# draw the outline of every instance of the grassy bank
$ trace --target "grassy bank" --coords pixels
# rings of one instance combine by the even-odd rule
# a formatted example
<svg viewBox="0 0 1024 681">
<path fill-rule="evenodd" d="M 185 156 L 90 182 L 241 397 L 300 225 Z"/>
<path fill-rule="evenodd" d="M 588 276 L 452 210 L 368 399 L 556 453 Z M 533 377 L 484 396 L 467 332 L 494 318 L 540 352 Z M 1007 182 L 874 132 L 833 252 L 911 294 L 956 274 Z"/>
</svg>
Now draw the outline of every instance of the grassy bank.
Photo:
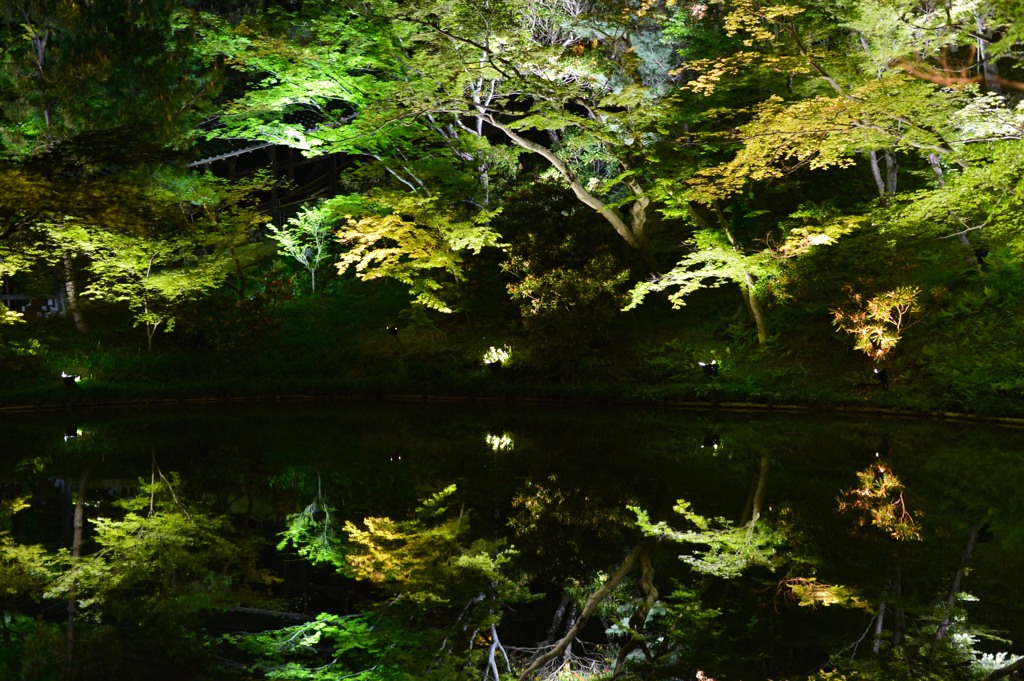
<svg viewBox="0 0 1024 681">
<path fill-rule="evenodd" d="M 979 374 L 962 388 L 935 378 L 954 346 L 943 349 L 929 329 L 907 337 L 892 365 L 887 390 L 875 379 L 869 361 L 833 329 L 827 316 L 799 310 L 773 309 L 771 318 L 778 333 L 763 347 L 741 314 L 738 299 L 726 291 L 710 292 L 678 312 L 658 302 L 618 316 L 595 332 L 574 333 L 572 327 L 532 330 L 504 312 L 451 315 L 412 313 L 397 285 L 351 285 L 317 296 L 295 297 L 248 311 L 227 300 L 194 311 L 173 333 L 158 335 L 153 354 L 146 351 L 145 334 L 116 308 L 87 307 L 91 332 L 77 335 L 68 318 L 36 319 L 4 330 L 4 364 L 0 387 L 0 406 L 35 407 L 154 400 L 319 398 L 397 395 L 430 395 L 440 397 L 590 401 L 747 403 L 825 408 L 869 408 L 1011 417 L 1024 414 L 1024 401 L 1015 391 L 995 385 L 985 390 L 986 376 L 977 366 L 964 375 Z M 483 359 L 492 346 L 511 354 L 501 367 L 487 366 Z M 717 376 L 706 376 L 698 364 L 716 361 Z M 83 377 L 72 387 L 64 385 L 62 371 Z M 399 327 L 397 338 L 386 331 L 388 325 Z"/>
</svg>

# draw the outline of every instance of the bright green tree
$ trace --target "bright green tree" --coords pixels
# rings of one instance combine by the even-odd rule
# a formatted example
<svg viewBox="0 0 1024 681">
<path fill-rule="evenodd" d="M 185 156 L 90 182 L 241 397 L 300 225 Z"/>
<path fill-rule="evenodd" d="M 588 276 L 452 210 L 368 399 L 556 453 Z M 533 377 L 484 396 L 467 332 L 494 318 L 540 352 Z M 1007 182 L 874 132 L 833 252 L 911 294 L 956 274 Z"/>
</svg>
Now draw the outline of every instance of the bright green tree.
<svg viewBox="0 0 1024 681">
<path fill-rule="evenodd" d="M 649 148 L 661 136 L 657 128 L 658 109 L 671 89 L 674 45 L 662 32 L 661 20 L 669 10 L 659 2 L 624 7 L 610 3 L 527 2 L 509 0 L 481 5 L 425 0 L 413 3 L 353 3 L 326 11 L 314 3 L 273 23 L 248 18 L 233 26 L 211 18 L 206 25 L 210 47 L 227 55 L 233 67 L 253 75 L 257 84 L 227 106 L 213 135 L 286 143 L 308 154 L 342 152 L 360 159 L 359 170 L 346 178 L 358 191 L 369 181 L 437 201 L 434 210 L 456 223 L 466 204 L 487 212 L 504 206 L 507 186 L 514 174 L 545 173 L 569 189 L 574 197 L 634 248 L 647 252 L 651 200 L 645 190 Z"/>
<path fill-rule="evenodd" d="M 326 212 L 318 207 L 305 207 L 298 215 L 289 218 L 281 228 L 272 224 L 268 225 L 269 236 L 278 246 L 278 254 L 293 258 L 309 272 L 311 292 L 316 293 L 316 272 L 329 258 L 328 246 L 331 240 L 333 229 L 331 218 Z"/>
</svg>

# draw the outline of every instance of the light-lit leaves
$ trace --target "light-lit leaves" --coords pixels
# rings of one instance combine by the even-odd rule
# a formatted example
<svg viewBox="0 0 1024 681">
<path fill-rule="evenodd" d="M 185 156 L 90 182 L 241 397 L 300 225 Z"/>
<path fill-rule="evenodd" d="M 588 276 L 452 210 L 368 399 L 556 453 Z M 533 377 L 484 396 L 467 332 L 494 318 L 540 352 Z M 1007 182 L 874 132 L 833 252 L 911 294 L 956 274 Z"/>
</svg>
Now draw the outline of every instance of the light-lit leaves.
<svg viewBox="0 0 1024 681">
<path fill-rule="evenodd" d="M 922 538 L 920 522 L 907 508 L 904 485 L 890 467 L 882 463 L 877 463 L 857 473 L 859 486 L 842 493 L 839 502 L 839 511 L 853 515 L 858 526 L 875 526 L 897 540 L 918 540 Z M 918 518 L 922 514 L 917 512 Z"/>
<path fill-rule="evenodd" d="M 443 607 L 464 605 L 483 593 L 506 603 L 532 599 L 522 580 L 510 572 L 508 565 L 517 552 L 502 539 L 491 540 L 476 538 L 471 535 L 468 515 L 462 509 L 455 515 L 448 506 L 457 490 L 452 484 L 423 503 L 414 519 L 398 521 L 389 518 L 365 517 L 360 525 L 347 520 L 344 527 L 350 546 L 345 559 L 354 576 L 375 583 L 391 593 L 394 600 L 421 606 Z M 481 612 L 477 616 L 493 623 L 495 614 Z"/>
<path fill-rule="evenodd" d="M 739 251 L 730 243 L 723 232 L 715 230 L 699 230 L 687 244 L 689 252 L 668 272 L 636 285 L 630 293 L 630 303 L 623 309 L 630 310 L 640 304 L 652 292 L 669 291 L 668 299 L 676 309 L 685 305 L 687 296 L 701 289 L 719 287 L 727 283 L 736 283 L 746 287 L 746 277 L 748 273 L 756 277 L 769 277 L 777 271 L 777 264 L 767 252 L 758 252 L 748 255 Z"/>
<path fill-rule="evenodd" d="M 416 303 L 444 312 L 452 312 L 451 304 L 444 299 L 446 287 L 464 280 L 463 253 L 478 253 L 485 247 L 500 247 L 499 234 L 488 225 L 494 213 L 485 211 L 469 214 L 458 215 L 436 199 L 411 195 L 390 194 L 381 196 L 381 212 L 357 218 L 347 216 L 335 235 L 344 248 L 337 265 L 340 274 L 352 268 L 363 281 L 389 277 L 407 284 Z"/>
<path fill-rule="evenodd" d="M 827 607 L 835 605 L 873 611 L 872 607 L 861 598 L 853 588 L 839 584 L 827 584 L 820 582 L 815 578 L 789 578 L 779 584 L 780 591 L 784 591 L 801 606 L 817 607 L 819 605 Z"/>
<path fill-rule="evenodd" d="M 320 266 L 329 258 L 328 247 L 333 227 L 332 216 L 319 207 L 305 207 L 296 215 L 289 218 L 283 226 L 268 225 L 269 237 L 278 244 L 278 253 L 289 257 L 297 261 L 309 272 L 311 280 L 311 291 L 316 292 L 316 273 Z"/>
<path fill-rule="evenodd" d="M 854 348 L 876 361 L 883 360 L 893 351 L 907 329 L 918 319 L 914 315 L 920 311 L 919 298 L 922 290 L 915 286 L 901 286 L 869 298 L 859 293 L 852 294 L 851 305 L 846 308 L 833 310 L 834 325 L 854 337 Z"/>
<path fill-rule="evenodd" d="M 646 535 L 664 538 L 684 544 L 702 547 L 679 556 L 680 560 L 689 565 L 698 573 L 729 579 L 736 578 L 754 564 L 771 568 L 776 561 L 775 557 L 778 547 L 785 541 L 782 533 L 762 521 L 740 525 L 734 524 L 723 518 L 708 518 L 693 511 L 689 502 L 680 499 L 673 509 L 683 517 L 689 528 L 681 530 L 674 528 L 664 521 L 653 523 L 646 511 L 637 507 L 629 507 L 637 515 L 637 525 Z"/>
</svg>

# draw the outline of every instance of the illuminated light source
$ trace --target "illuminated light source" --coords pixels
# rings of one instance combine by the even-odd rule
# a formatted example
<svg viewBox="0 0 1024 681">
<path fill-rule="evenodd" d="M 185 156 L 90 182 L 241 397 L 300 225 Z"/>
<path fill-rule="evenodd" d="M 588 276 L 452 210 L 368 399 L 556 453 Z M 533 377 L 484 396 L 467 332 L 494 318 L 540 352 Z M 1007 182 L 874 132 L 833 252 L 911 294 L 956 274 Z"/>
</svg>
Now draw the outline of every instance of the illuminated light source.
<svg viewBox="0 0 1024 681">
<path fill-rule="evenodd" d="M 498 348 L 491 346 L 485 353 L 483 357 L 483 363 L 489 367 L 497 369 L 509 361 L 511 357 L 511 349 L 507 346 L 502 348 Z"/>
<path fill-rule="evenodd" d="M 698 362 L 705 376 L 712 377 L 718 376 L 719 370 L 717 360 L 712 360 L 708 363 L 702 362 Z"/>
<path fill-rule="evenodd" d="M 75 385 L 81 378 L 80 376 L 72 374 L 62 371 L 61 375 L 64 385 L 68 387 L 74 387 Z"/>
<path fill-rule="evenodd" d="M 717 451 L 720 446 L 720 437 L 718 433 L 710 430 L 704 437 L 701 446 L 702 449 L 707 448 Z"/>
<path fill-rule="evenodd" d="M 514 448 L 514 440 L 511 434 L 507 432 L 503 432 L 499 435 L 491 434 L 486 435 L 485 440 L 487 444 L 493 452 L 509 451 Z"/>
<path fill-rule="evenodd" d="M 391 336 L 397 341 L 399 340 L 398 334 L 399 330 L 397 326 L 392 326 L 388 325 L 390 326 L 386 326 L 386 332 Z"/>
<path fill-rule="evenodd" d="M 875 368 L 874 371 L 874 376 L 875 380 L 877 380 L 884 390 L 887 390 L 889 382 L 889 376 L 886 368 L 881 369 Z"/>
</svg>

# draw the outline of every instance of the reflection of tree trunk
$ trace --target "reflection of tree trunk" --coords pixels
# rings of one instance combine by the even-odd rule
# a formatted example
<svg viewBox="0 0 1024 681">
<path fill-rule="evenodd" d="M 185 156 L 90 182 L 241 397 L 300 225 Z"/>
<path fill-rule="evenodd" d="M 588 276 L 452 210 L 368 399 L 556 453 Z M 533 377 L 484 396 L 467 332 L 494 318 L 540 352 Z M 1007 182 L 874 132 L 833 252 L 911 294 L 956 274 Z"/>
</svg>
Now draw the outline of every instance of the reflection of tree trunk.
<svg viewBox="0 0 1024 681">
<path fill-rule="evenodd" d="M 960 592 L 960 584 L 967 565 L 975 547 L 980 527 L 979 523 L 973 523 L 969 529 L 968 538 L 962 553 L 961 558 L 953 579 L 950 590 L 945 603 L 945 615 L 937 628 L 935 638 L 937 642 L 945 638 L 951 619 L 952 610 Z"/>
<path fill-rule="evenodd" d="M 659 593 L 653 583 L 654 570 L 650 551 L 644 551 L 640 557 L 641 574 L 640 579 L 640 586 L 645 596 L 644 600 L 630 618 L 629 627 L 632 632 L 642 632 L 645 623 L 648 615 L 659 598 Z M 642 637 L 633 634 L 620 650 L 615 663 L 612 679 L 617 679 L 624 669 L 623 664 L 626 658 L 637 646 L 641 647 L 648 660 L 652 660 L 651 653 Z"/>
<path fill-rule="evenodd" d="M 589 596 L 580 615 L 573 626 L 552 649 L 546 653 L 537 655 L 520 675 L 520 681 L 529 677 L 537 670 L 550 661 L 557 658 L 565 652 L 574 641 L 598 606 L 622 581 L 632 570 L 644 552 L 649 549 L 650 541 L 640 540 L 633 548 L 613 575 L 609 577 L 602 586 Z"/>
<path fill-rule="evenodd" d="M 86 494 L 90 478 L 90 473 L 87 469 L 81 476 L 75 506 L 73 532 L 71 551 L 71 563 L 72 579 L 70 584 L 67 609 L 66 652 L 66 665 L 65 674 L 67 678 L 71 678 L 73 669 L 73 657 L 75 641 L 75 618 L 77 611 L 77 586 L 74 577 L 74 573 L 81 555 L 82 533 L 84 522 L 84 510 Z"/>
<path fill-rule="evenodd" d="M 68 251 L 63 251 L 62 258 L 64 281 L 68 308 L 72 315 L 77 332 L 81 334 L 86 334 L 88 330 L 84 317 L 80 307 L 73 264 L 72 254 Z"/>
<path fill-rule="evenodd" d="M 50 35 L 50 26 L 46 26 L 40 31 L 32 27 L 30 18 L 27 13 L 23 15 L 26 21 L 24 27 L 28 30 L 34 59 L 36 63 L 37 78 L 39 83 L 39 88 L 41 107 L 44 120 L 47 138 L 47 148 L 51 148 L 54 144 L 52 106 L 48 92 L 46 76 L 46 54 L 48 42 Z"/>
<path fill-rule="evenodd" d="M 894 648 L 901 645 L 904 638 L 906 628 L 905 617 L 905 611 L 902 598 L 901 573 L 901 566 L 897 558 L 894 568 L 894 588 L 895 598 L 894 603 L 893 632 L 893 644 Z"/>
<path fill-rule="evenodd" d="M 739 525 L 746 525 L 751 531 L 754 525 L 760 517 L 760 511 L 763 506 L 763 501 L 766 487 L 769 459 L 767 455 L 763 455 L 760 464 L 758 476 L 754 481 L 751 487 L 741 515 L 739 519 Z"/>
<path fill-rule="evenodd" d="M 749 519 L 747 522 L 747 538 L 748 542 L 752 538 L 756 524 L 760 517 L 760 513 L 763 506 L 768 470 L 769 457 L 766 454 L 762 456 L 760 470 L 757 483 L 754 494 Z"/>
<path fill-rule="evenodd" d="M 883 594 L 883 598 L 879 604 L 875 623 L 873 643 L 872 648 L 872 652 L 877 655 L 881 649 L 882 634 L 884 627 L 884 621 L 886 606 L 886 602 L 885 598 L 887 593 L 887 589 L 885 594 Z"/>
</svg>

